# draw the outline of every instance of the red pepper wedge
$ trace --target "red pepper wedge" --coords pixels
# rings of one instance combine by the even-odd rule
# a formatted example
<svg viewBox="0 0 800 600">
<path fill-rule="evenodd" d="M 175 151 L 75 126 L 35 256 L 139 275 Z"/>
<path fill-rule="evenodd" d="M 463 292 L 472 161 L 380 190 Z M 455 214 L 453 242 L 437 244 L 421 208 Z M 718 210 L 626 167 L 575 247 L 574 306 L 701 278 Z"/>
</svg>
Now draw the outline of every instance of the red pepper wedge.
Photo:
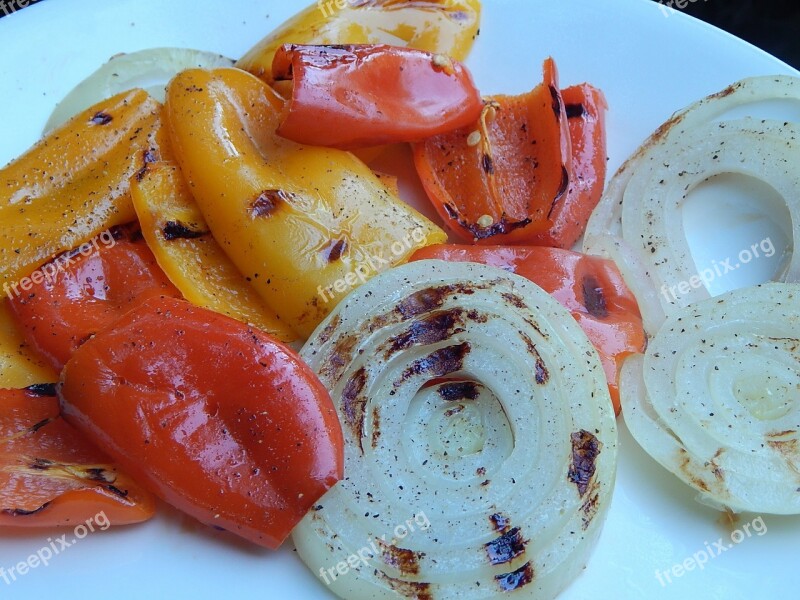
<svg viewBox="0 0 800 600">
<path fill-rule="evenodd" d="M 93 334 L 111 323 L 128 310 L 148 297 L 166 295 L 181 297 L 180 293 L 171 283 L 157 264 L 155 259 L 138 230 L 127 228 L 115 228 L 73 251 L 64 254 L 40 268 L 38 281 L 32 276 L 27 290 L 20 289 L 11 294 L 10 307 L 27 340 L 58 372 L 78 347 Z"/>
<path fill-rule="evenodd" d="M 480 247 L 461 245 L 437 245 L 418 250 L 410 260 L 438 259 L 453 262 L 475 262 L 497 267 L 515 273 L 532 281 L 546 291 L 571 312 L 597 350 L 607 377 L 612 400 L 616 414 L 620 412 L 618 377 L 624 359 L 632 353 L 643 353 L 646 347 L 646 338 L 638 305 L 634 296 L 628 288 L 615 264 L 608 260 L 562 249 L 533 246 Z"/>
<path fill-rule="evenodd" d="M 155 513 L 155 501 L 153 496 L 116 468 L 107 457 L 61 418 L 54 384 L 38 384 L 22 390 L 0 390 L 0 526 L 25 527 L 75 526 L 103 512 L 109 525 L 121 525 L 145 521 Z"/>
<path fill-rule="evenodd" d="M 558 76 L 554 61 L 548 58 L 543 65 L 543 82 L 528 93 L 516 96 L 493 96 L 488 99 L 478 120 L 454 132 L 433 137 L 414 145 L 415 165 L 426 192 L 447 226 L 460 238 L 479 244 L 529 243 L 536 236 L 552 227 L 554 210 L 566 196 L 572 176 L 572 150 L 565 107 L 558 85 Z"/>
<path fill-rule="evenodd" d="M 562 89 L 562 96 L 568 121 L 572 155 L 572 175 L 566 195 L 562 201 L 557 202 L 551 216 L 552 226 L 531 237 L 530 244 L 568 249 L 573 247 L 582 235 L 593 211 L 599 202 L 604 189 L 607 168 L 606 129 L 605 117 L 608 106 L 604 94 L 598 89 L 586 83 Z"/>
<path fill-rule="evenodd" d="M 311 46 L 302 45 L 285 45 L 277 51 L 273 63 L 273 78 L 278 81 L 292 79 L 292 94 L 283 113 L 278 135 L 303 144 L 351 149 L 401 142 L 411 142 L 458 129 L 474 122 L 481 113 L 483 102 L 468 70 L 460 63 L 448 57 L 410 48 L 380 45 Z"/>
<path fill-rule="evenodd" d="M 313 371 L 291 349 L 266 334 L 230 318 L 175 298 L 150 298 L 81 346 L 63 369 L 60 396 L 63 416 L 159 497 L 202 522 L 229 531 L 255 543 L 271 548 L 277 548 L 317 500 L 343 476 L 343 437 L 332 399 Z"/>
</svg>

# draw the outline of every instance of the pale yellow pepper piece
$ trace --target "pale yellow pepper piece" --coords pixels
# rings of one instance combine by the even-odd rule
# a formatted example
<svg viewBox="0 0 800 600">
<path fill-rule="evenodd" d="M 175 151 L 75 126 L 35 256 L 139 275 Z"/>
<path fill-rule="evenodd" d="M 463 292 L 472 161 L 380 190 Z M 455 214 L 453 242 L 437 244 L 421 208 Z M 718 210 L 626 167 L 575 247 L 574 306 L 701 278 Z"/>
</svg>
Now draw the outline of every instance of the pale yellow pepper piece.
<svg viewBox="0 0 800 600">
<path fill-rule="evenodd" d="M 213 237 L 176 164 L 167 162 L 150 163 L 144 172 L 131 182 L 131 194 L 145 240 L 163 271 L 189 302 L 226 315 L 261 329 L 285 342 L 294 341 L 298 337 L 264 302 L 244 276 L 240 273 Z"/>
<path fill-rule="evenodd" d="M 404 46 L 450 56 L 460 61 L 465 60 L 479 31 L 481 8 L 480 0 L 322 0 L 297 14 L 264 38 L 241 58 L 236 66 L 254 74 L 268 83 L 272 83 L 272 62 L 276 50 L 283 44 L 382 44 Z"/>
<path fill-rule="evenodd" d="M 218 243 L 273 310 L 301 336 L 306 337 L 349 291 L 384 269 L 405 262 L 418 248 L 446 241 L 446 232 L 393 195 L 366 165 L 349 152 L 334 149 L 305 146 L 283 139 L 275 134 L 284 102 L 271 88 L 253 76 L 239 69 L 193 70 L 181 72 L 167 87 L 166 118 L 173 151 L 194 197 Z"/>
<path fill-rule="evenodd" d="M 27 387 L 35 384 L 58 382 L 59 374 L 31 349 L 17 325 L 6 298 L 2 298 L 0 302 L 0 389 L 18 389 Z"/>
</svg>

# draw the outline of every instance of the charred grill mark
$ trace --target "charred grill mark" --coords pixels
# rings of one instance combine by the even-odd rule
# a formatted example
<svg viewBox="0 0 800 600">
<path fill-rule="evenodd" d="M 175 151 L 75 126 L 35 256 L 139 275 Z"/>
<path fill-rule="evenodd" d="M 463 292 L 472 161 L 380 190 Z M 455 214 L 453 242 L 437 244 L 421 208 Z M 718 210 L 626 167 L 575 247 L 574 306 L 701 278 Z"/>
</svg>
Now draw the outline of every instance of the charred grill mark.
<svg viewBox="0 0 800 600">
<path fill-rule="evenodd" d="M 708 485 L 697 471 L 692 459 L 684 448 L 680 447 L 678 453 L 681 460 L 679 467 L 681 471 L 692 485 L 704 492 L 710 492 L 710 489 Z"/>
<path fill-rule="evenodd" d="M 590 315 L 600 319 L 606 319 L 609 315 L 606 298 L 602 287 L 596 277 L 592 275 L 585 275 L 582 282 L 583 303 Z"/>
<path fill-rule="evenodd" d="M 557 120 L 561 119 L 562 104 L 561 97 L 559 91 L 555 87 L 551 85 L 549 89 L 552 101 L 552 108 Z"/>
<path fill-rule="evenodd" d="M 582 529 L 586 532 L 597 513 L 599 508 L 599 493 L 594 493 L 585 501 L 581 507 L 581 510 L 583 514 L 582 519 Z"/>
<path fill-rule="evenodd" d="M 463 284 L 455 284 L 436 287 L 427 288 L 414 293 L 406 298 L 397 306 L 396 310 L 403 318 L 410 319 L 417 316 L 431 311 L 441 307 L 447 297 L 454 294 L 460 294 L 471 295 L 475 293 L 475 289 L 483 289 L 476 286 L 470 286 Z"/>
<path fill-rule="evenodd" d="M 268 217 L 275 211 L 280 204 L 289 202 L 293 199 L 294 195 L 283 190 L 276 190 L 263 190 L 260 195 L 253 200 L 250 207 L 250 212 L 253 217 Z"/>
<path fill-rule="evenodd" d="M 570 184 L 570 180 L 569 173 L 565 165 L 562 165 L 562 180 L 558 191 L 551 205 L 550 209 L 546 218 L 550 219 L 555 208 L 559 201 L 565 194 L 568 190 Z"/>
<path fill-rule="evenodd" d="M 51 423 L 56 419 L 54 418 L 46 418 L 35 424 L 29 429 L 30 433 L 36 433 L 42 428 Z"/>
<path fill-rule="evenodd" d="M 148 150 L 143 151 L 143 166 L 136 172 L 135 176 L 137 181 L 141 182 L 147 173 L 148 171 L 148 166 L 153 163 L 157 162 L 158 158 L 157 154 L 151 149 L 146 149 Z"/>
<path fill-rule="evenodd" d="M 494 164 L 493 160 L 491 156 L 487 154 L 483 154 L 482 159 L 482 168 L 484 172 L 488 175 L 494 175 Z"/>
<path fill-rule="evenodd" d="M 416 375 L 422 375 L 432 377 L 442 377 L 462 370 L 464 358 L 469 354 L 471 347 L 468 341 L 460 344 L 439 349 L 433 352 L 427 356 L 412 363 L 404 372 L 400 381 L 404 381 Z M 399 385 L 399 382 L 394 385 Z"/>
<path fill-rule="evenodd" d="M 506 292 L 503 292 L 501 296 L 507 303 L 519 309 L 525 309 L 526 305 L 523 299 L 518 295 Z"/>
<path fill-rule="evenodd" d="M 510 518 L 500 513 L 497 513 L 490 516 L 489 519 L 491 523 L 494 530 L 501 532 L 506 532 L 510 526 Z"/>
<path fill-rule="evenodd" d="M 86 479 L 97 482 L 106 483 L 111 483 L 116 480 L 116 476 L 112 473 L 110 473 L 107 469 L 101 468 L 89 468 L 85 470 L 86 475 Z"/>
<path fill-rule="evenodd" d="M 375 574 L 384 580 L 391 589 L 399 594 L 400 597 L 408 598 L 412 598 L 416 600 L 434 600 L 430 590 L 430 584 L 426 582 L 420 582 L 406 581 L 394 578 L 387 575 L 378 569 Z"/>
<path fill-rule="evenodd" d="M 571 434 L 572 454 L 572 462 L 568 474 L 569 481 L 576 484 L 581 497 L 585 496 L 596 469 L 596 460 L 600 453 L 601 449 L 601 444 L 597 438 L 592 434 L 584 430 L 580 430 L 582 431 Z"/>
<path fill-rule="evenodd" d="M 565 110 L 566 114 L 569 119 L 582 117 L 586 113 L 586 109 L 582 103 L 578 103 L 576 104 L 565 104 Z"/>
<path fill-rule="evenodd" d="M 110 484 L 104 487 L 108 490 L 119 497 L 125 499 L 128 497 L 129 493 L 127 490 L 123 490 L 113 485 Z"/>
<path fill-rule="evenodd" d="M 511 592 L 520 588 L 532 582 L 534 577 L 533 567 L 529 561 L 517 570 L 510 573 L 495 576 L 495 579 L 503 592 Z"/>
<path fill-rule="evenodd" d="M 331 338 L 333 334 L 339 326 L 341 322 L 341 317 L 337 314 L 335 314 L 329 323 L 324 329 L 321 333 L 318 338 L 318 342 L 320 346 L 326 344 Z"/>
<path fill-rule="evenodd" d="M 29 516 L 44 510 L 52 503 L 48 501 L 42 505 L 32 510 L 20 509 L 3 509 L 2 512 L 3 514 L 14 517 L 25 516 Z"/>
<path fill-rule="evenodd" d="M 366 385 L 367 378 L 365 369 L 363 367 L 351 376 L 347 382 L 342 393 L 342 410 L 346 423 L 350 428 L 355 438 L 358 440 L 359 446 L 363 453 L 363 444 L 362 440 L 364 425 L 366 402 L 363 392 Z"/>
<path fill-rule="evenodd" d="M 56 397 L 57 393 L 57 383 L 43 383 L 41 384 L 34 384 L 29 386 L 24 389 L 31 394 L 40 397 Z"/>
<path fill-rule="evenodd" d="M 482 227 L 477 223 L 472 223 L 463 218 L 452 205 L 445 203 L 444 206 L 449 218 L 457 222 L 463 228 L 471 233 L 476 240 L 486 239 L 497 235 L 501 235 L 509 233 L 527 226 L 532 222 L 532 218 L 527 218 L 520 221 L 510 221 L 506 215 L 504 215 L 490 227 Z"/>
<path fill-rule="evenodd" d="M 797 439 L 792 439 L 788 440 L 767 440 L 767 445 L 774 450 L 783 456 L 788 466 L 797 473 L 800 473 L 800 449 Z"/>
<path fill-rule="evenodd" d="M 381 433 L 381 421 L 379 409 L 377 406 L 373 408 L 372 415 L 372 431 L 371 440 L 372 448 L 376 449 L 378 446 Z"/>
<path fill-rule="evenodd" d="M 455 382 L 442 384 L 437 391 L 442 399 L 449 402 L 454 402 L 464 400 L 475 400 L 479 395 L 479 390 L 477 384 L 473 382 L 466 381 L 464 382 Z"/>
<path fill-rule="evenodd" d="M 327 378 L 334 379 L 338 379 L 343 370 L 350 362 L 353 356 L 353 351 L 358 341 L 357 336 L 351 335 L 339 340 L 335 345 L 329 359 L 322 369 L 322 374 Z"/>
<path fill-rule="evenodd" d="M 332 263 L 340 259 L 347 250 L 348 246 L 346 239 L 340 239 L 338 240 L 332 240 L 329 246 L 325 250 L 327 253 L 327 262 Z"/>
<path fill-rule="evenodd" d="M 95 125 L 106 125 L 110 123 L 113 119 L 111 115 L 102 111 L 99 111 L 91 117 L 90 122 Z"/>
<path fill-rule="evenodd" d="M 419 573 L 420 567 L 420 560 L 425 557 L 425 553 L 401 548 L 379 541 L 381 549 L 381 556 L 382 560 L 385 564 L 395 568 L 404 575 L 415 575 Z"/>
<path fill-rule="evenodd" d="M 525 552 L 526 545 L 526 541 L 522 538 L 519 527 L 515 527 L 494 540 L 485 544 L 486 553 L 491 564 L 496 565 L 508 563 Z"/>
<path fill-rule="evenodd" d="M 535 370 L 535 379 L 538 385 L 545 385 L 549 380 L 549 372 L 546 367 L 544 363 L 542 357 L 537 355 Z"/>
<path fill-rule="evenodd" d="M 206 235 L 210 232 L 197 229 L 179 221 L 167 221 L 162 229 L 162 235 L 165 241 L 172 241 L 178 239 L 195 239 Z"/>
<path fill-rule="evenodd" d="M 464 320 L 464 309 L 452 309 L 447 311 L 433 313 L 420 319 L 414 320 L 406 331 L 390 340 L 391 345 L 386 354 L 387 359 L 393 354 L 417 345 L 429 345 L 449 339 L 454 334 L 464 330 L 460 326 Z"/>
</svg>

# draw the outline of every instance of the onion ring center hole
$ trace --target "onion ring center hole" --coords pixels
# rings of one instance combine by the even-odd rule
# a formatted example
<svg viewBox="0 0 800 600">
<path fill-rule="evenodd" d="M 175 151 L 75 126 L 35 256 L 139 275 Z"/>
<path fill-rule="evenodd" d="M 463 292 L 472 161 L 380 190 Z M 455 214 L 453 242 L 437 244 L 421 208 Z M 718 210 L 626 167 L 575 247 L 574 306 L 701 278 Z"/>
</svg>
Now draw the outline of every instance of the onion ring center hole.
<svg viewBox="0 0 800 600">
<path fill-rule="evenodd" d="M 407 414 L 404 430 L 409 433 L 404 437 L 407 453 L 414 468 L 443 479 L 459 481 L 477 479 L 484 480 L 510 456 L 514 447 L 513 430 L 502 404 L 491 389 L 479 382 L 469 378 L 458 378 L 430 382 L 421 388 L 412 400 Z"/>
<path fill-rule="evenodd" d="M 792 253 L 791 215 L 784 199 L 774 188 L 765 182 L 743 174 L 727 173 L 712 177 L 689 192 L 682 208 L 683 226 L 697 274 L 713 297 L 729 291 L 780 279 L 788 266 Z"/>
</svg>

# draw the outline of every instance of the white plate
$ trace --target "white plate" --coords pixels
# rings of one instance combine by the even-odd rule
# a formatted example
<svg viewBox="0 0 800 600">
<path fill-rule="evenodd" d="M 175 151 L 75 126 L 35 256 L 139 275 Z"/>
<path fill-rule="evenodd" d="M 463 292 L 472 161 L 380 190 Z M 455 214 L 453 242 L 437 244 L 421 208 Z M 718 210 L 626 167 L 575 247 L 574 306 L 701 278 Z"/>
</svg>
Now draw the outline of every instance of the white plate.
<svg viewBox="0 0 800 600">
<path fill-rule="evenodd" d="M 610 169 L 614 170 L 647 135 L 677 109 L 740 78 L 757 74 L 794 73 L 787 65 L 722 32 L 646 0 L 486 0 L 481 36 L 468 62 L 483 92 L 524 92 L 540 79 L 540 65 L 548 54 L 556 58 L 564 86 L 587 80 L 604 89 L 611 107 L 608 121 Z M 216 2 L 183 0 L 61 0 L 42 3 L 0 20 L 0 95 L 4 107 L 0 127 L 0 165 L 34 144 L 53 106 L 70 88 L 114 53 L 156 46 L 187 46 L 237 56 L 305 3 L 285 0 Z M 661 585 L 657 576 L 730 533 L 718 523 L 719 514 L 694 503 L 692 492 L 641 452 L 623 427 L 618 482 L 610 516 L 597 549 L 585 573 L 563 594 L 563 599 L 744 599 L 790 597 L 800 589 L 800 570 L 795 566 L 800 519 L 764 516 L 767 533 L 751 536 L 703 566 Z M 273 554 L 206 530 L 165 507 L 156 519 L 142 526 L 112 529 L 86 537 L 53 558 L 48 567 L 40 566 L 7 585 L 0 576 L 0 598 L 29 598 L 56 595 L 60 598 L 326 598 L 330 596 L 287 547 Z M 59 531 L 3 532 L 0 543 L 0 567 L 10 568 L 61 535 Z M 756 516 L 742 516 L 741 527 Z"/>
</svg>

